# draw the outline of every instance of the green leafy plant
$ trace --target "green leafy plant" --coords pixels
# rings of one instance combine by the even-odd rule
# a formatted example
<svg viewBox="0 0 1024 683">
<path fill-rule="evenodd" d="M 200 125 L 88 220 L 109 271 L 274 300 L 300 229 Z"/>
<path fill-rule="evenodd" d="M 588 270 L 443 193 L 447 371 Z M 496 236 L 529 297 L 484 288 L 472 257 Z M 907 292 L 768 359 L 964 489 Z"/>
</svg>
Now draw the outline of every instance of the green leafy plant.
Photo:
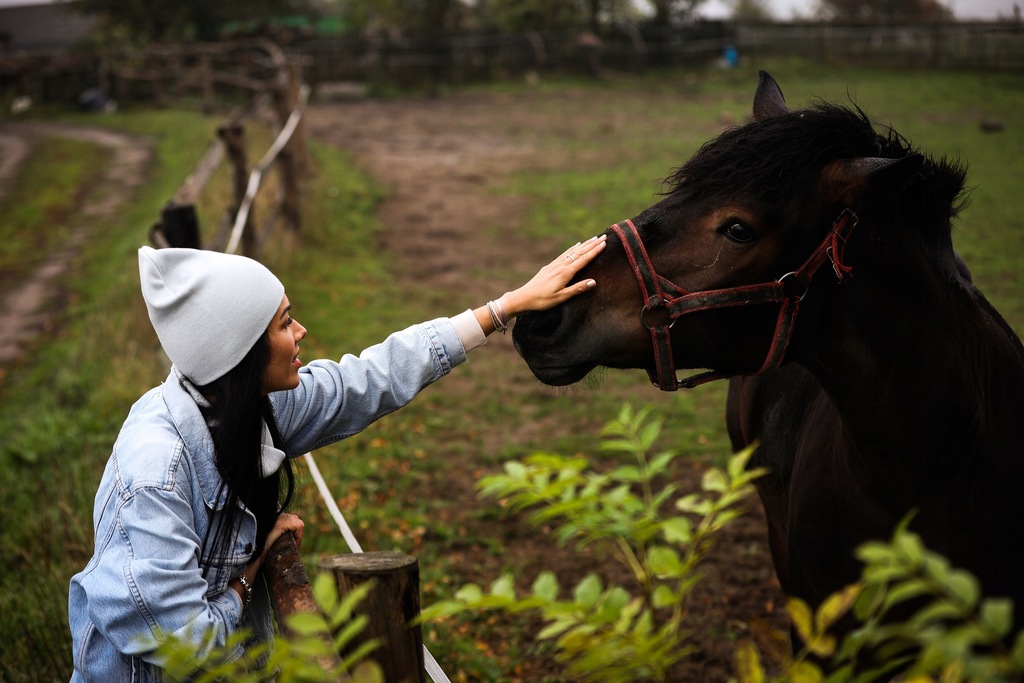
<svg viewBox="0 0 1024 683">
<path fill-rule="evenodd" d="M 739 683 L 760 683 L 767 680 L 760 658 L 761 649 L 782 666 L 783 673 L 771 681 L 802 683 L 837 683 L 888 680 L 898 669 L 907 683 L 999 683 L 1024 680 L 1024 628 L 1013 635 L 1013 604 L 1008 599 L 983 597 L 977 579 L 967 571 L 952 567 L 946 558 L 926 548 L 918 535 L 908 530 L 909 517 L 898 526 L 889 542 L 869 542 L 858 548 L 858 557 L 864 564 L 861 581 L 829 597 L 814 613 L 800 600 L 791 600 L 787 606 L 794 628 L 806 644 L 801 652 L 790 655 L 787 638 L 783 634 L 760 631 L 757 645 L 752 641 L 743 641 L 735 651 Z M 849 613 L 862 624 L 839 642 L 827 630 L 840 618 Z M 828 674 L 809 655 L 832 660 Z"/>
<path fill-rule="evenodd" d="M 354 610 L 372 588 L 372 582 L 363 583 L 343 598 L 339 598 L 333 580 L 327 574 L 314 578 L 313 592 L 322 614 L 296 613 L 287 617 L 285 630 L 290 636 L 277 635 L 272 641 L 249 644 L 253 634 L 248 628 L 231 633 L 223 647 L 212 647 L 208 639 L 199 643 L 183 637 L 170 637 L 163 639 L 156 649 L 156 658 L 161 662 L 166 676 L 172 680 L 205 683 L 228 681 L 247 683 L 275 680 L 279 683 L 312 683 L 347 680 L 357 683 L 383 683 L 383 673 L 379 666 L 367 657 L 381 644 L 372 640 L 355 646 L 354 640 L 366 625 L 366 617 L 355 615 Z M 240 658 L 236 656 L 239 647 L 248 645 Z M 348 652 L 341 660 L 334 655 L 339 652 Z"/>
<path fill-rule="evenodd" d="M 677 452 L 668 450 L 651 455 L 661 431 L 662 421 L 651 417 L 649 408 L 635 411 L 628 404 L 602 431 L 601 450 L 631 456 L 631 461 L 604 473 L 593 471 L 587 458 L 541 453 L 506 463 L 504 473 L 483 478 L 478 487 L 484 495 L 500 498 L 513 510 L 531 510 L 528 518 L 533 525 L 551 525 L 558 540 L 612 554 L 635 578 L 637 595 L 623 586 L 607 585 L 594 573 L 583 578 L 566 598 L 553 572 L 542 572 L 535 580 L 528 595 L 518 596 L 511 575 L 502 576 L 486 590 L 472 583 L 461 588 L 453 600 L 439 602 L 424 611 L 423 618 L 429 620 L 469 610 L 498 609 L 510 612 L 537 611 L 546 624 L 537 638 L 554 642 L 558 658 L 567 664 L 567 672 L 574 680 L 611 682 L 644 679 L 669 681 L 672 665 L 691 653 L 683 626 L 686 598 L 699 580 L 698 563 L 712 547 L 715 533 L 743 512 L 740 504 L 753 490 L 751 482 L 763 472 L 746 470 L 751 449 L 731 457 L 726 469 L 710 468 L 703 477 L 702 492 L 683 495 L 671 503 L 679 487 L 666 481 Z"/>
</svg>

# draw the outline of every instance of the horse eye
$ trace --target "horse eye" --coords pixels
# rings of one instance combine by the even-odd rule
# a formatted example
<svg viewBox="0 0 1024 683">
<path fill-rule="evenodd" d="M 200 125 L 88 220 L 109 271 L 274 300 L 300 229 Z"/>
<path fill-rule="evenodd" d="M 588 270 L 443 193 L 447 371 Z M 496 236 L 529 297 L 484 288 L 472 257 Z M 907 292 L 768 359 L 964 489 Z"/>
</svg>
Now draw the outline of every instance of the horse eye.
<svg viewBox="0 0 1024 683">
<path fill-rule="evenodd" d="M 721 232 L 730 239 L 738 243 L 744 243 L 752 241 L 756 238 L 756 232 L 749 226 L 742 223 L 735 223 L 722 227 Z"/>
</svg>

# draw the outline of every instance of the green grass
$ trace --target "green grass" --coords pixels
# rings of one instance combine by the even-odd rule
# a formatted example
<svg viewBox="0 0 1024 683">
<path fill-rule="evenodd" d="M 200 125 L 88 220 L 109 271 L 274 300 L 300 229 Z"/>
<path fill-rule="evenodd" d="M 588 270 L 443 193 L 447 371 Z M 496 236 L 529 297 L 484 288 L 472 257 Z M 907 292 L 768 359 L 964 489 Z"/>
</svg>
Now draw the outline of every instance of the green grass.
<svg viewBox="0 0 1024 683">
<path fill-rule="evenodd" d="M 112 157 L 109 151 L 92 144 L 57 138 L 48 138 L 35 150 L 33 162 L 17 178 L 5 199 L 0 202 L 0 212 L 5 218 L 0 224 L 0 240 L 6 246 L 0 254 L 0 270 L 8 277 L 22 274 L 39 264 L 41 257 L 50 251 L 59 248 L 68 237 L 76 218 L 75 212 L 81 199 L 94 188 L 101 177 L 101 169 Z M 33 201 L 25 206 L 20 200 L 27 195 L 33 197 Z"/>
<path fill-rule="evenodd" d="M 66 622 L 67 582 L 90 556 L 92 495 L 118 429 L 132 401 L 167 373 L 138 292 L 135 253 L 162 207 L 211 142 L 219 120 L 173 111 L 134 111 L 101 119 L 67 117 L 76 121 L 108 125 L 153 140 L 155 157 L 144 186 L 113 222 L 94 228 L 74 278 L 68 278 L 69 302 L 56 333 L 36 341 L 27 358 L 0 378 L 0 490 L 3 496 L 0 557 L 0 678 L 11 681 L 66 680 L 70 671 L 70 642 Z M 469 486 L 479 473 L 540 448 L 566 453 L 595 451 L 597 428 L 615 414 L 624 400 L 651 402 L 670 415 L 664 439 L 694 458 L 719 461 L 729 452 L 722 416 L 724 383 L 670 396 L 652 390 L 641 372 L 606 372 L 592 385 L 557 393 L 529 384 L 521 404 L 488 390 L 494 372 L 526 373 L 483 354 L 459 372 L 460 391 L 432 387 L 413 404 L 355 438 L 320 451 L 317 460 L 365 547 L 408 551 L 420 557 L 424 602 L 449 594 L 477 553 L 499 567 L 505 560 L 485 525 L 501 515 L 483 503 L 477 511 L 454 510 L 442 487 L 447 480 Z M 890 121 L 922 150 L 967 160 L 974 193 L 954 238 L 980 286 L 1018 331 L 1024 331 L 1024 302 L 1020 258 L 1024 251 L 1024 210 L 1018 184 L 1024 175 L 1024 131 L 1016 123 L 1024 106 L 1024 77 L 1018 75 L 810 68 L 800 62 L 765 65 L 781 83 L 791 105 L 850 96 L 882 124 Z M 593 131 L 531 131 L 538 141 L 571 149 L 589 162 L 570 169 L 517 175 L 493 191 L 527 196 L 531 208 L 519 227 L 526 239 L 559 243 L 587 226 L 596 232 L 656 201 L 659 180 L 729 121 L 742 121 L 748 113 L 757 74 L 745 71 L 659 74 L 627 84 L 544 83 L 537 107 L 554 107 L 543 92 L 610 87 L 622 93 L 617 107 L 593 110 Z M 400 291 L 391 276 L 393 267 L 376 248 L 379 228 L 372 213 L 383 192 L 338 151 L 313 147 L 316 173 L 306 194 L 302 246 L 281 240 L 263 258 L 284 279 L 297 316 L 312 332 L 304 346 L 306 358 L 356 351 L 410 322 L 450 312 L 445 294 Z M 4 263 L 18 263 L 35 251 L 39 216 L 67 216 L 72 195 L 88 190 L 107 151 L 54 141 L 31 161 L 3 208 Z M 431 649 L 445 668 L 472 680 L 506 680 L 516 661 L 536 656 L 533 645 L 520 639 L 521 626 L 483 618 L 427 626 Z M 303 552 L 312 570 L 319 554 L 346 549 L 312 487 L 304 484 L 297 503 L 309 530 Z M 199 205 L 204 232 L 218 221 L 227 197 L 227 178 L 219 175 Z M 504 652 L 483 652 L 477 642 L 482 634 L 501 634 L 508 643 Z M 983 115 L 1008 124 L 1001 134 L 982 133 L 977 124 Z M 520 439 L 495 439 L 512 425 L 536 427 Z M 462 453 L 474 456 L 478 469 L 449 471 Z M 502 83 L 500 91 L 514 95 L 527 87 Z"/>
</svg>

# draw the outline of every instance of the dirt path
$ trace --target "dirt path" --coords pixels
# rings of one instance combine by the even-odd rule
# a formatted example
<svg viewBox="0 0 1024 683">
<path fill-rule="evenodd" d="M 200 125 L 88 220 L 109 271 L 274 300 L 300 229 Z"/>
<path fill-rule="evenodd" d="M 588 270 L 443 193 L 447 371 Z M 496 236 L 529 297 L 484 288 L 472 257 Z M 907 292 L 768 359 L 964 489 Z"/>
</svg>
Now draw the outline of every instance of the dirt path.
<svg viewBox="0 0 1024 683">
<path fill-rule="evenodd" d="M 59 292 L 58 281 L 72 266 L 75 257 L 91 230 L 101 225 L 142 184 L 153 150 L 148 142 L 131 136 L 102 129 L 34 122 L 24 123 L 8 123 L 0 125 L 0 200 L 5 196 L 36 142 L 43 137 L 52 136 L 71 138 L 108 147 L 114 150 L 114 155 L 101 183 L 86 199 L 76 214 L 72 234 L 60 249 L 40 257 L 40 262 L 28 276 L 8 285 L 8 289 L 0 291 L 0 368 L 7 368 L 22 355 L 26 343 L 48 328 Z"/>
</svg>

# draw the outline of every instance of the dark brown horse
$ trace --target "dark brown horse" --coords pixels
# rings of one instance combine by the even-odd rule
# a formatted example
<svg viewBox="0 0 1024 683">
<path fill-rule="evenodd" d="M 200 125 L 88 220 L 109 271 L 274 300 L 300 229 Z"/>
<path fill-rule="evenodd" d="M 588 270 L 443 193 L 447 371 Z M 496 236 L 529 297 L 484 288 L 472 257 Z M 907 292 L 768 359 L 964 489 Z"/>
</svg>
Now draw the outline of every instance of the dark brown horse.
<svg viewBox="0 0 1024 683">
<path fill-rule="evenodd" d="M 728 423 L 735 448 L 760 441 L 754 464 L 772 468 L 758 486 L 767 516 L 774 563 L 783 589 L 814 604 L 860 576 L 853 548 L 868 538 L 888 538 L 902 517 L 916 509 L 912 525 L 928 546 L 978 576 L 987 595 L 1012 597 L 1018 627 L 1024 623 L 1024 350 L 1014 332 L 965 276 L 952 247 L 951 224 L 961 202 L 966 171 L 952 161 L 922 156 L 892 129 L 879 134 L 861 110 L 825 102 L 790 112 L 774 79 L 763 73 L 754 101 L 752 121 L 712 139 L 670 178 L 671 187 L 663 200 L 609 230 L 609 247 L 579 277 L 595 277 L 600 287 L 551 311 L 520 316 L 512 338 L 538 379 L 555 386 L 576 382 L 597 366 L 646 369 L 655 383 L 667 390 L 729 376 Z M 680 383 L 675 367 L 711 369 Z"/>
</svg>

